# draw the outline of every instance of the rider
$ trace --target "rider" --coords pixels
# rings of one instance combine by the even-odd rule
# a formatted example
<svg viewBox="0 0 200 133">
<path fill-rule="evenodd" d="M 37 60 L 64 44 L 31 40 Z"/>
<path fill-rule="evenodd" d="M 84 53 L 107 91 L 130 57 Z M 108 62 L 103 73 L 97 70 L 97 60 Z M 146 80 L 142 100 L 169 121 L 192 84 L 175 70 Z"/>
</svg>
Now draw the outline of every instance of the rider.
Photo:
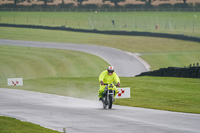
<svg viewBox="0 0 200 133">
<path fill-rule="evenodd" d="M 98 95 L 99 96 L 99 100 L 102 100 L 102 95 L 104 91 L 105 87 L 104 83 L 112 83 L 117 84 L 118 87 L 120 87 L 120 80 L 118 76 L 114 71 L 114 67 L 113 66 L 109 66 L 106 71 L 105 69 L 99 76 L 100 87 Z M 117 88 L 114 86 L 115 90 L 115 97 L 118 92 Z"/>
</svg>

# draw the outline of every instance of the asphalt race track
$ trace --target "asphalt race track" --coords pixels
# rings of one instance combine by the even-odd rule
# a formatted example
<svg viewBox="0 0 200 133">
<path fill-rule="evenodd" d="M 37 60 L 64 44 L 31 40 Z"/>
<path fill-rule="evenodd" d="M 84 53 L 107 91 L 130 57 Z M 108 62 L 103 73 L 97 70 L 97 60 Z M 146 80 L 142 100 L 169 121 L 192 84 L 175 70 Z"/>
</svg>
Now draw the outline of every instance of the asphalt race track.
<svg viewBox="0 0 200 133">
<path fill-rule="evenodd" d="M 12 40 L 0 39 L 0 45 L 9 45 L 22 46 L 31 47 L 50 48 L 63 49 L 79 51 L 88 53 L 96 55 L 102 58 L 110 64 L 114 66 L 117 73 L 120 77 L 132 77 L 141 73 L 142 72 L 150 71 L 149 70 L 149 66 L 147 63 L 137 56 L 135 54 L 126 52 L 121 50 L 109 47 L 93 45 L 76 44 L 64 43 L 43 42 L 24 41 Z"/>
<path fill-rule="evenodd" d="M 107 132 L 112 133 L 179 133 L 200 133 L 200 114 L 180 113 L 174 112 L 140 108 L 113 105 L 113 109 L 109 110 L 104 110 L 100 101 L 92 101 L 74 98 L 43 93 L 12 89 L 0 88 L 0 115 L 13 117 L 25 121 L 31 122 L 40 125 L 44 127 L 63 132 L 63 128 L 65 128 L 67 133 L 103 133 Z M 119 76 L 126 76 L 124 77 L 134 76 L 144 71 L 148 71 L 148 65 L 137 57 L 129 53 L 116 49 L 102 46 L 84 45 L 73 44 L 55 43 L 39 42 L 21 41 L 0 39 L 0 45 L 10 45 L 32 47 L 53 48 L 75 50 L 90 53 L 99 56 L 104 59 L 115 67 Z"/>
<path fill-rule="evenodd" d="M 96 101 L 91 101 L 67 97 L 49 94 L 27 91 L 22 90 L 8 89 L 0 88 L 0 115 L 14 117 L 21 120 L 30 122 L 52 129 L 62 132 L 65 127 L 67 133 L 103 133 L 107 132 L 112 133 L 200 133 L 200 115 L 198 114 L 181 113 L 148 109 L 121 106 L 113 105 L 113 109 L 109 110 L 104 110 L 100 102 Z"/>
</svg>

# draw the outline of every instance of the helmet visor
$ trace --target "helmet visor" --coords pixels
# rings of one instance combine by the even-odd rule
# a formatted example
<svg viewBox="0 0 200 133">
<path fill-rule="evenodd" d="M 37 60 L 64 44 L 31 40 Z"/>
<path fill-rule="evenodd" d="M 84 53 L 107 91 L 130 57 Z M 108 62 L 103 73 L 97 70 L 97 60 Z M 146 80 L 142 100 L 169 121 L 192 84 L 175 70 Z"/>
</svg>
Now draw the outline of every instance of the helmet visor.
<svg viewBox="0 0 200 133">
<path fill-rule="evenodd" d="M 115 71 L 113 70 L 108 70 L 108 73 L 113 73 Z"/>
</svg>

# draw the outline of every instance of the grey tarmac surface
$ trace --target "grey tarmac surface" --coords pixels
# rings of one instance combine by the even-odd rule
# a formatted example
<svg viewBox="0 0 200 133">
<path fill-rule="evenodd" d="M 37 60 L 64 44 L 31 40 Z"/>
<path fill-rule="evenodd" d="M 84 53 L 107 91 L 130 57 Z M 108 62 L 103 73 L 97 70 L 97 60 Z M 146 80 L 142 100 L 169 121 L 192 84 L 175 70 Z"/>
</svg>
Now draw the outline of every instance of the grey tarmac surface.
<svg viewBox="0 0 200 133">
<path fill-rule="evenodd" d="M 133 107 L 129 107 L 113 105 L 113 109 L 109 110 L 104 110 L 100 101 L 92 101 L 73 98 L 49 94 L 28 91 L 11 89 L 0 88 L 0 115 L 8 116 L 16 118 L 25 121 L 31 122 L 42 126 L 48 128 L 62 132 L 65 127 L 67 133 L 103 133 L 107 132 L 112 133 L 200 133 L 200 114 L 180 113 L 174 112 L 140 108 Z"/>
<path fill-rule="evenodd" d="M 121 50 L 109 47 L 93 45 L 77 44 L 64 43 L 46 42 L 40 42 L 26 41 L 12 40 L 0 39 L 0 45 L 11 45 L 20 46 L 31 47 L 50 48 L 63 49 L 79 51 L 88 53 L 93 54 L 102 58 L 110 64 L 114 66 L 118 75 L 121 77 L 132 77 L 141 73 L 142 72 L 150 71 L 149 70 L 150 66 L 143 60 L 133 53 L 129 53 Z"/>
</svg>

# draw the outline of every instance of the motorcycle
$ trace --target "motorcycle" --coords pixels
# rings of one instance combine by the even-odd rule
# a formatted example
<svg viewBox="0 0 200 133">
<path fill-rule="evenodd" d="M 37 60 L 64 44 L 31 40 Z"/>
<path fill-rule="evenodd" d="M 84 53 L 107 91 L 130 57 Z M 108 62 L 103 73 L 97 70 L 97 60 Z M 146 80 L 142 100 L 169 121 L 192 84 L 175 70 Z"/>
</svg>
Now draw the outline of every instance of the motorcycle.
<svg viewBox="0 0 200 133">
<path fill-rule="evenodd" d="M 112 105 L 114 101 L 114 99 L 115 91 L 114 86 L 117 86 L 111 83 L 107 84 L 108 83 L 103 84 L 106 85 L 105 88 L 104 92 L 103 93 L 102 99 L 103 107 L 105 110 L 108 106 L 109 109 L 112 109 Z"/>
</svg>

